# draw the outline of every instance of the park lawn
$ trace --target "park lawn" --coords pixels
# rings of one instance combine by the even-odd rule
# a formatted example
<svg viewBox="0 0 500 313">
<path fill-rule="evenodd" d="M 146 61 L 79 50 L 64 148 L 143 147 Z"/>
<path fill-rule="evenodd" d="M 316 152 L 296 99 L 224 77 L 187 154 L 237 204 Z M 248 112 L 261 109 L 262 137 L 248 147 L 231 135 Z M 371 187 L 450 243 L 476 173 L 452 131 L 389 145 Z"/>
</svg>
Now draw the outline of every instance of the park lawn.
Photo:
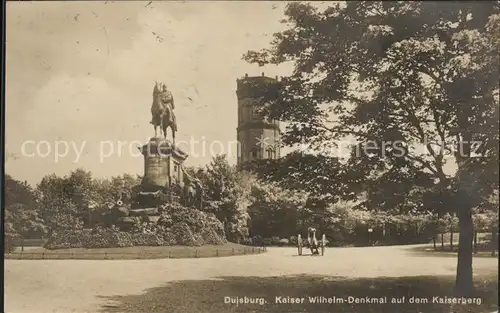
<svg viewBox="0 0 500 313">
<path fill-rule="evenodd" d="M 444 245 L 444 251 L 440 244 L 434 249 L 433 245 L 419 245 L 414 247 L 409 250 L 412 252 L 422 256 L 455 257 L 455 259 L 458 255 L 458 245 L 453 247 L 452 251 L 450 245 Z M 491 251 L 491 246 L 487 245 L 478 247 L 477 252 L 472 256 L 477 257 L 487 257 L 494 258 L 498 257 L 498 248 L 493 255 Z"/>
<path fill-rule="evenodd" d="M 75 248 L 51 250 L 43 248 L 35 248 L 27 250 L 23 252 L 14 252 L 9 254 L 5 254 L 5 259 L 118 259 L 143 259 L 174 258 L 219 257 L 236 255 L 253 254 L 263 252 L 263 248 L 245 246 L 240 244 L 232 243 L 228 243 L 223 245 L 184 246 L 141 246 L 127 247 L 87 249 L 83 248 Z"/>
<path fill-rule="evenodd" d="M 454 276 L 419 276 L 392 278 L 387 277 L 367 278 L 329 277 L 309 275 L 269 277 L 221 277 L 216 280 L 200 280 L 178 281 L 148 290 L 145 294 L 135 295 L 104 297 L 112 303 L 103 306 L 101 312 L 112 313 L 129 313 L 146 312 L 155 313 L 178 312 L 200 313 L 251 312 L 282 313 L 296 312 L 335 313 L 384 313 L 388 312 L 407 313 L 419 312 L 424 313 L 489 313 L 496 310 L 498 301 L 496 272 L 479 274 L 475 276 L 476 292 L 475 297 L 481 299 L 481 304 L 455 305 L 432 303 L 434 297 L 450 296 L 454 283 Z M 341 303 L 323 304 L 309 302 L 309 296 L 346 298 L 350 296 L 357 299 L 387 297 L 388 301 L 405 298 L 406 303 L 364 304 Z M 263 305 L 253 304 L 224 304 L 224 297 L 233 297 L 262 298 L 267 302 Z M 300 304 L 279 303 L 277 297 L 305 298 L 304 302 Z M 411 298 L 425 299 L 428 303 L 409 303 Z"/>
<path fill-rule="evenodd" d="M 483 242 L 487 240 L 487 238 L 491 238 L 491 233 L 487 232 L 481 232 L 477 234 L 477 238 L 478 242 Z M 448 243 L 450 242 L 451 236 L 450 232 L 446 232 L 448 233 L 443 233 L 443 239 L 444 243 Z M 458 244 L 460 235 L 459 232 L 454 232 L 453 235 L 453 242 L 457 244 Z M 436 242 L 440 244 L 441 242 L 441 234 L 436 235 Z"/>
</svg>

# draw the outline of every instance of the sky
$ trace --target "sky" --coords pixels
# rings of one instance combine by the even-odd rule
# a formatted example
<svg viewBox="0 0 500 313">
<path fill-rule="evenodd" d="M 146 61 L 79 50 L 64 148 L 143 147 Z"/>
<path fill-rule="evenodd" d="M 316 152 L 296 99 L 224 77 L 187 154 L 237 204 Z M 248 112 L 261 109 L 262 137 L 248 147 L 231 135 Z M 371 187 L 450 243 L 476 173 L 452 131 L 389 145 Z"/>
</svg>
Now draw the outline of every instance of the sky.
<svg viewBox="0 0 500 313">
<path fill-rule="evenodd" d="M 270 77 L 289 75 L 292 69 L 290 64 L 261 67 L 245 62 L 241 57 L 249 50 L 259 50 L 270 46 L 272 34 L 286 29 L 286 24 L 281 23 L 286 2 L 245 1 L 191 1 L 175 2 L 121 1 L 117 2 L 77 1 L 9 1 L 6 5 L 6 128 L 5 133 L 6 155 L 5 172 L 17 179 L 36 185 L 46 174 L 64 175 L 77 168 L 89 169 L 95 177 L 109 177 L 126 173 L 143 175 L 144 163 L 138 148 L 155 135 L 150 120 L 153 88 L 156 80 L 165 83 L 174 96 L 177 122 L 176 144 L 189 153 L 186 165 L 204 166 L 217 154 L 227 154 L 230 163 L 235 165 L 237 156 L 236 132 L 237 124 L 236 80 L 247 74 L 258 77 L 263 72 Z M 444 169 L 451 173 L 456 169 L 453 164 L 447 164 Z M 315 6 L 325 8 L 329 3 L 315 2 Z"/>
<path fill-rule="evenodd" d="M 264 74 L 271 77 L 287 75 L 291 69 L 284 67 L 259 67 L 241 60 L 246 51 L 268 47 L 273 34 L 285 28 L 281 22 L 285 4 L 280 2 L 90 2 L 7 2 L 6 23 L 6 174 L 35 185 L 46 174 L 64 175 L 77 168 L 89 169 L 95 177 L 107 177 L 124 173 L 143 174 L 143 158 L 137 148 L 154 135 L 150 111 L 154 81 L 165 82 L 175 99 L 178 130 L 175 141 L 184 143 L 190 154 L 185 165 L 203 165 L 209 163 L 214 154 L 227 153 L 230 163 L 236 163 L 236 138 L 237 116 L 236 81 L 247 73 L 251 76 Z"/>
</svg>

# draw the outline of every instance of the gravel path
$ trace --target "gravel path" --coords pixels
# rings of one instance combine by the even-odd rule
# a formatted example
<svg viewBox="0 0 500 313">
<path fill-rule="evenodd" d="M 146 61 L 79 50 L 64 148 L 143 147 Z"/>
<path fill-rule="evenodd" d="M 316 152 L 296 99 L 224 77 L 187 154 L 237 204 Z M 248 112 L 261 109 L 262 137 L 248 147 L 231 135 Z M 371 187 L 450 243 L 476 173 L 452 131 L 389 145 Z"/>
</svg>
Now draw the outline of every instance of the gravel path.
<svg viewBox="0 0 500 313">
<path fill-rule="evenodd" d="M 97 312 L 102 305 L 108 303 L 101 296 L 140 294 L 147 289 L 163 285 L 166 281 L 211 279 L 222 276 L 276 276 L 298 274 L 313 274 L 335 276 L 366 277 L 392 277 L 426 275 L 454 275 L 456 267 L 456 258 L 431 256 L 419 256 L 407 250 L 415 246 L 397 246 L 393 247 L 349 248 L 328 248 L 324 257 L 296 256 L 295 248 L 269 248 L 267 253 L 255 255 L 199 259 L 113 260 L 94 261 L 84 260 L 5 260 L 5 313 L 70 313 Z M 476 272 L 491 271 L 497 272 L 497 258 L 474 258 L 474 268 Z"/>
</svg>

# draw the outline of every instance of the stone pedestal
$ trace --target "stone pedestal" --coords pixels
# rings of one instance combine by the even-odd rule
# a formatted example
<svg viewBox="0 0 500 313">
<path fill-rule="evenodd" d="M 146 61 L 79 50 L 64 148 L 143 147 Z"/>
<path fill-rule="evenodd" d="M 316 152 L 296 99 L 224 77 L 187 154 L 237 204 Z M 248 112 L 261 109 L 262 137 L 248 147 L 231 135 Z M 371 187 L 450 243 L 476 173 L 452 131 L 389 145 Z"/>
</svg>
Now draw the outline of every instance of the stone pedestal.
<svg viewBox="0 0 500 313">
<path fill-rule="evenodd" d="M 167 202 L 180 202 L 179 192 L 184 185 L 184 173 L 182 165 L 189 155 L 177 147 L 171 141 L 161 138 L 152 138 L 149 142 L 139 148 L 144 156 L 144 176 L 137 195 L 133 200 L 127 216 L 121 219 L 122 228 L 130 229 L 137 219 L 144 221 L 155 222 L 159 219 L 161 212 L 161 205 Z"/>
<path fill-rule="evenodd" d="M 144 156 L 144 175 L 142 183 L 143 187 L 143 191 L 150 191 L 162 189 L 170 189 L 172 185 L 179 184 L 183 184 L 184 180 L 182 168 L 182 165 L 188 156 L 188 154 L 177 147 L 170 141 L 161 138 L 152 138 L 150 141 L 140 148 L 141 151 Z"/>
<path fill-rule="evenodd" d="M 162 213 L 162 205 L 168 202 L 176 202 L 185 205 L 192 205 L 201 209 L 201 200 L 202 198 L 201 185 L 195 183 L 194 178 L 189 176 L 185 171 L 183 167 L 183 163 L 189 155 L 177 147 L 171 141 L 161 138 L 153 138 L 139 149 L 144 156 L 144 175 L 141 183 L 126 215 L 121 217 L 120 224 L 122 229 L 130 229 L 137 220 L 156 223 Z"/>
</svg>

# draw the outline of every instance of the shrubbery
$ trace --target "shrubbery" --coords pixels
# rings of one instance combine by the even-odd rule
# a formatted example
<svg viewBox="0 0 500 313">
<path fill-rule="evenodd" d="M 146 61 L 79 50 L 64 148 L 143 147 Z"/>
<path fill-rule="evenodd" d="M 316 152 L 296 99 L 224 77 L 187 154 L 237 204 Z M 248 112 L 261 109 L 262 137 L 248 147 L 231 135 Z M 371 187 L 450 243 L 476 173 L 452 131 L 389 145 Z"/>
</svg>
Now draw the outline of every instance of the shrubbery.
<svg viewBox="0 0 500 313">
<path fill-rule="evenodd" d="M 187 208 L 177 204 L 168 204 L 163 207 L 162 216 L 157 224 L 147 223 L 140 225 L 136 225 L 131 232 L 127 232 L 121 231 L 117 228 L 104 228 L 100 227 L 90 230 L 71 230 L 55 232 L 49 239 L 45 246 L 48 249 L 81 248 L 104 248 L 138 246 L 162 246 L 175 245 L 198 246 L 206 244 L 222 244 L 226 243 L 223 225 L 213 214 L 202 212 L 195 209 Z"/>
<path fill-rule="evenodd" d="M 289 240 L 287 238 L 283 238 L 279 240 L 279 244 L 284 246 L 289 245 Z"/>
<path fill-rule="evenodd" d="M 273 244 L 272 238 L 264 238 L 262 241 L 263 245 L 266 246 L 272 246 Z"/>
<path fill-rule="evenodd" d="M 80 248 L 98 248 L 121 247 L 133 246 L 133 239 L 131 234 L 117 231 L 115 230 L 103 228 L 98 228 L 94 230 L 83 229 L 85 230 L 64 230 L 53 233 L 47 242 L 44 248 L 51 249 Z"/>
<path fill-rule="evenodd" d="M 262 246 L 264 245 L 264 241 L 262 236 L 257 235 L 252 237 L 252 245 L 258 246 Z"/>
<path fill-rule="evenodd" d="M 12 235 L 5 235 L 4 240 L 4 253 L 10 253 L 14 251 L 16 247 L 16 242 L 18 238 L 18 236 Z"/>
</svg>

